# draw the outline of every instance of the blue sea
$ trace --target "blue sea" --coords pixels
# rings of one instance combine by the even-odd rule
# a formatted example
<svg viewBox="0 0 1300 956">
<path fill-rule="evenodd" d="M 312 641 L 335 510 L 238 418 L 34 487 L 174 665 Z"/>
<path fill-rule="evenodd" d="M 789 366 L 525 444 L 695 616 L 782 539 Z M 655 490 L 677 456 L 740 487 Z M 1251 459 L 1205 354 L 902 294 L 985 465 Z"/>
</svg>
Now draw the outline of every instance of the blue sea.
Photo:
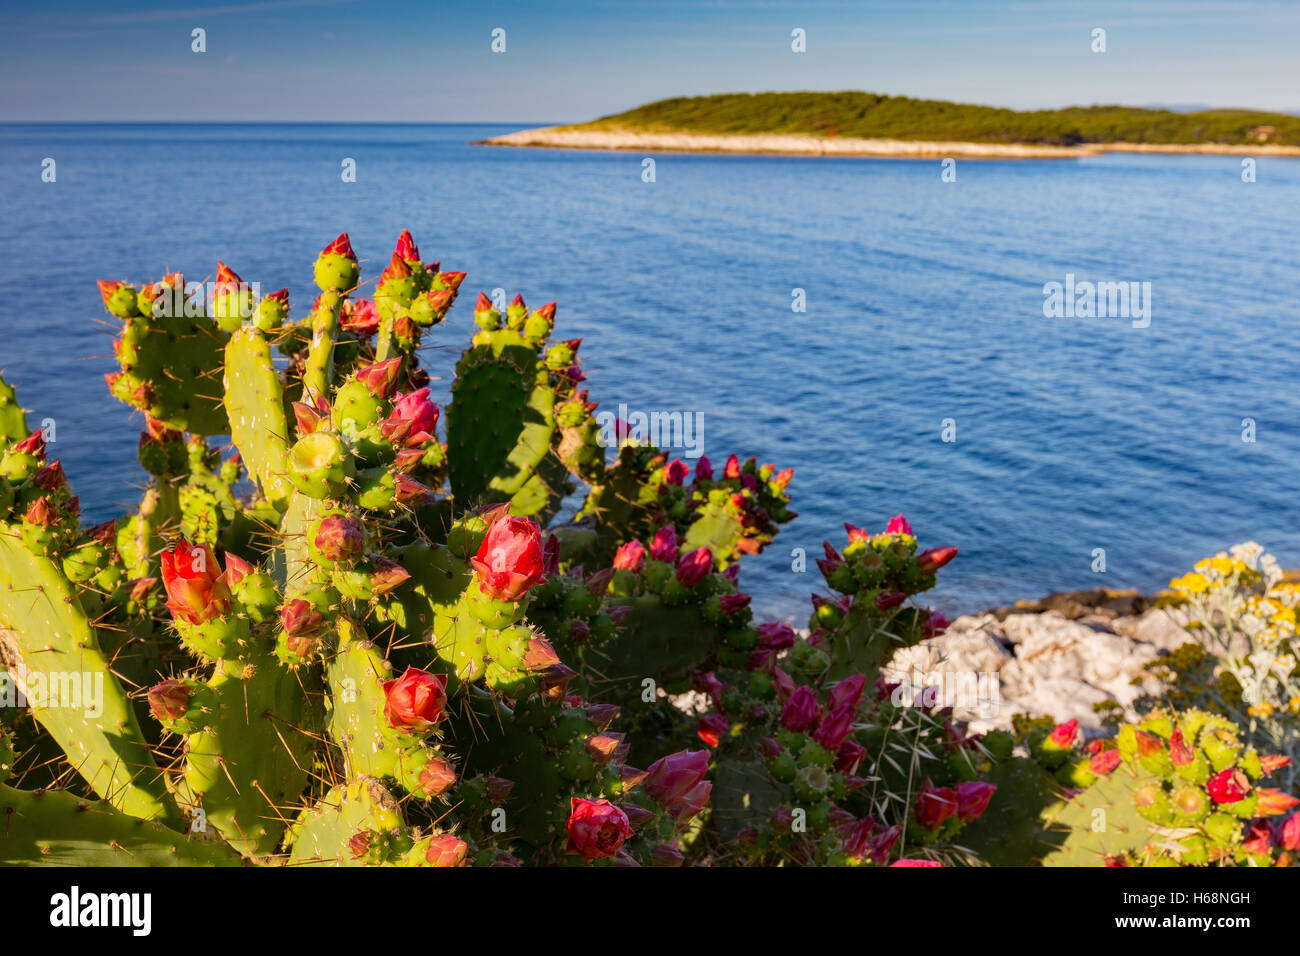
<svg viewBox="0 0 1300 956">
<path fill-rule="evenodd" d="M 1255 538 L 1291 567 L 1300 564 L 1300 391 L 1296 385 L 1300 160 L 1259 158 L 1254 182 L 1243 182 L 1240 157 L 1115 155 L 1067 160 L 957 161 L 955 182 L 943 182 L 939 161 L 658 154 L 652 182 L 645 182 L 641 154 L 481 147 L 470 142 L 518 127 L 431 125 L 13 125 L 0 127 L 0 277 L 0 366 L 36 419 L 56 419 L 56 446 L 88 518 L 102 520 L 133 504 L 144 477 L 134 458 L 140 419 L 108 396 L 102 375 L 114 368 L 95 279 L 151 280 L 178 268 L 191 280 L 211 278 L 219 258 L 267 292 L 287 284 L 296 316 L 311 302 L 311 263 L 318 250 L 346 228 L 370 278 L 382 268 L 402 227 L 413 231 L 424 257 L 470 273 L 460 299 L 426 357 L 442 381 L 471 333 L 473 294 L 501 288 L 535 306 L 558 299 L 558 335 L 579 337 L 592 395 L 605 408 L 702 414 L 704 452 L 719 465 L 732 450 L 797 470 L 790 488 L 799 516 L 741 576 L 763 613 L 802 617 L 823 539 L 843 543 L 843 520 L 875 530 L 902 511 L 926 546 L 952 543 L 961 549 L 930 601 L 951 613 L 1093 585 L 1155 589 L 1203 555 Z M 1045 318 L 1044 284 L 1081 280 L 1150 283 L 1150 325 L 1123 318 Z M 55 160 L 56 182 L 42 182 L 43 159 Z M 355 160 L 356 182 L 342 181 L 343 160 Z M 795 571 L 797 548 L 807 551 L 807 571 Z M 807 311 L 792 310 L 801 289 Z"/>
</svg>

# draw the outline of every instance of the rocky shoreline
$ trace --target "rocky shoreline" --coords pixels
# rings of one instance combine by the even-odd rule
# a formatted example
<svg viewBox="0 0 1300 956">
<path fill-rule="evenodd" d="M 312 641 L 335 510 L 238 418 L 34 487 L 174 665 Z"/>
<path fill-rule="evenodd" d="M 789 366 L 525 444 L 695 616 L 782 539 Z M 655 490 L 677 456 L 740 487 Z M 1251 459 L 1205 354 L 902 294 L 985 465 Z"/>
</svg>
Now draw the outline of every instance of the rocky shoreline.
<svg viewBox="0 0 1300 956">
<path fill-rule="evenodd" d="M 933 686 L 950 693 L 958 718 L 969 719 L 973 730 L 1010 729 L 1012 715 L 1022 713 L 1062 720 L 1077 719 L 1084 730 L 1099 730 L 1102 722 L 1093 705 L 1109 699 L 1120 703 L 1131 718 L 1133 701 L 1144 692 L 1156 693 L 1160 685 L 1144 674 L 1145 665 L 1195 638 L 1185 629 L 1187 617 L 1180 609 L 1157 607 L 1157 598 L 1132 591 L 1094 590 L 1053 593 L 1040 600 L 958 617 L 944 634 L 898 652 L 885 670 L 889 678 L 914 687 Z M 972 699 L 971 689 L 978 687 L 978 698 Z"/>
<path fill-rule="evenodd" d="M 736 153 L 930 159 L 947 157 L 981 159 L 1065 158 L 1102 155 L 1109 152 L 1300 156 L 1300 147 L 1262 144 L 1249 146 L 1210 143 L 1194 144 L 1147 144 L 1113 143 L 1071 146 L 899 140 L 778 134 L 704 134 L 683 132 L 552 126 L 520 131 L 479 141 L 476 145 L 674 152 Z"/>
</svg>

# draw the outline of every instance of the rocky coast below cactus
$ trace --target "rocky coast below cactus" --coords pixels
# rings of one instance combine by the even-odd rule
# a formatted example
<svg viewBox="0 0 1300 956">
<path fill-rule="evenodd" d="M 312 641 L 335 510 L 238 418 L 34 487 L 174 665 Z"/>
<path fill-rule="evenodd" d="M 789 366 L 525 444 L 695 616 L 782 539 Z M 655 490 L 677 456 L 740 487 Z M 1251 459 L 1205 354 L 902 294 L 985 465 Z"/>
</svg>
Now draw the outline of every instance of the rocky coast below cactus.
<svg viewBox="0 0 1300 956">
<path fill-rule="evenodd" d="M 108 392 L 140 412 L 139 461 L 148 481 L 133 512 L 88 528 L 52 448 L 6 383 L 0 391 L 0 865 L 588 866 L 1289 865 L 1300 841 L 1292 787 L 1295 598 L 1257 553 L 1220 556 L 1182 578 L 1163 607 L 1097 621 L 1060 618 L 1084 631 L 1042 640 L 1011 614 L 951 625 L 921 599 L 959 552 L 896 515 L 851 525 L 817 562 L 824 583 L 801 621 L 755 620 L 742 568 L 791 521 L 791 470 L 738 454 L 686 463 L 644 442 L 624 423 L 602 429 L 584 377 L 582 339 L 563 337 L 560 310 L 484 296 L 456 309 L 466 276 L 425 258 L 405 231 L 379 275 L 367 278 L 346 233 L 325 245 L 310 268 L 320 294 L 305 304 L 280 291 L 262 297 L 223 261 L 211 300 L 196 309 L 180 273 L 139 285 L 108 279 L 98 285 L 116 332 Z M 907 673 L 942 671 L 947 647 L 950 670 L 995 673 L 997 688 L 1019 686 L 985 723 L 905 683 Z M 447 318 L 473 312 L 445 408 L 433 402 L 420 347 L 448 343 Z M 1058 713 L 1035 664 L 1055 641 L 1077 657 L 1072 677 L 1088 685 Z"/>
</svg>

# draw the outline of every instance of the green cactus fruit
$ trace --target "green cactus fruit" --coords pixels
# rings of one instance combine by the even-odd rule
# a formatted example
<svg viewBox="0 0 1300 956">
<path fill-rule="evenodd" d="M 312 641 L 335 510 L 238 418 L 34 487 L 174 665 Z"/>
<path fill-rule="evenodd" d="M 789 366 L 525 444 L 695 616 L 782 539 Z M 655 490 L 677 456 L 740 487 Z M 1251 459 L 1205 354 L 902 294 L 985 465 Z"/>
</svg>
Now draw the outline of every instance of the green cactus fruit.
<svg viewBox="0 0 1300 956">
<path fill-rule="evenodd" d="M 237 658 L 245 652 L 250 635 L 249 621 L 234 616 L 217 618 L 197 624 L 179 620 L 174 622 L 184 646 L 203 659 L 208 661 Z"/>
<path fill-rule="evenodd" d="M 322 251 L 314 264 L 314 279 L 316 284 L 322 291 L 349 292 L 357 286 L 360 276 L 359 264 L 352 250 L 346 232 Z"/>
<path fill-rule="evenodd" d="M 74 583 L 84 583 L 95 577 L 107 565 L 108 553 L 102 544 L 92 539 L 83 542 L 75 547 L 65 555 L 62 561 L 63 574 Z"/>
<path fill-rule="evenodd" d="M 375 396 L 366 384 L 356 379 L 350 379 L 341 386 L 336 393 L 331 413 L 331 420 L 340 431 L 353 437 L 368 427 L 377 423 L 385 412 L 385 402 Z"/>
<path fill-rule="evenodd" d="M 1174 811 L 1176 821 L 1181 825 L 1194 824 L 1204 819 L 1208 814 L 1211 808 L 1211 803 L 1205 790 L 1199 787 L 1183 786 L 1174 790 L 1171 796 L 1171 801 Z"/>
<path fill-rule="evenodd" d="M 343 495 L 355 471 L 351 455 L 338 436 L 327 432 L 317 431 L 302 437 L 293 446 L 289 454 L 289 476 L 295 487 L 303 494 L 314 499 L 338 498 Z"/>
</svg>

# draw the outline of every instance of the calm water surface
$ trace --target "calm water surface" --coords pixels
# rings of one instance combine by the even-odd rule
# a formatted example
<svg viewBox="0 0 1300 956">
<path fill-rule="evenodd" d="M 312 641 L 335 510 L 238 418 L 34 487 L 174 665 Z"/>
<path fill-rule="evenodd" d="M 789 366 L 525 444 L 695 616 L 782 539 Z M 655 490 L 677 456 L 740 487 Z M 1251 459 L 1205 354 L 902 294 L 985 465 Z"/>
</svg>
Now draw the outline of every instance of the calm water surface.
<svg viewBox="0 0 1300 956">
<path fill-rule="evenodd" d="M 807 548 L 810 568 L 824 538 L 841 543 L 843 519 L 874 529 L 902 510 L 926 544 L 953 543 L 962 549 L 932 600 L 950 612 L 1094 584 L 1154 588 L 1202 555 L 1253 537 L 1290 565 L 1300 564 L 1300 523 L 1296 519 L 1300 440 L 1295 354 L 1300 160 L 1264 159 L 1248 185 L 1236 157 L 1120 155 L 1065 161 L 959 161 L 957 182 L 941 183 L 938 162 L 659 154 L 654 183 L 643 183 L 640 154 L 482 148 L 469 143 L 510 126 L 0 126 L 0 278 L 0 366 L 36 416 L 57 419 L 57 450 L 90 518 L 106 519 L 132 503 L 143 477 L 133 453 L 140 421 L 108 396 L 101 376 L 114 368 L 94 279 L 157 279 L 166 269 L 210 279 L 218 257 L 268 291 L 287 284 L 298 315 L 314 293 L 309 266 L 319 248 L 346 228 L 373 279 L 403 226 L 413 231 L 425 257 L 469 272 L 465 292 L 501 287 L 535 305 L 558 299 L 560 335 L 584 337 L 584 366 L 601 407 L 703 413 L 705 452 L 718 463 L 732 450 L 796 468 L 794 508 L 801 514 L 741 578 L 764 612 L 796 616 L 819 577 L 791 571 L 791 549 Z M 1135 330 L 1127 319 L 1044 319 L 1043 284 L 1066 277 L 1152 283 L 1151 326 Z M 470 307 L 463 301 L 436 335 L 428 359 L 444 375 L 471 333 Z M 40 182 L 43 158 L 57 160 L 57 183 Z M 356 160 L 357 182 L 340 181 L 342 159 Z M 792 289 L 804 289 L 808 311 L 792 312 Z M 1092 572 L 1094 548 L 1105 548 L 1106 574 Z M 1253 419 L 1257 441 L 1242 442 L 1243 419 Z M 955 422 L 956 441 L 942 441 L 943 420 Z"/>
</svg>

